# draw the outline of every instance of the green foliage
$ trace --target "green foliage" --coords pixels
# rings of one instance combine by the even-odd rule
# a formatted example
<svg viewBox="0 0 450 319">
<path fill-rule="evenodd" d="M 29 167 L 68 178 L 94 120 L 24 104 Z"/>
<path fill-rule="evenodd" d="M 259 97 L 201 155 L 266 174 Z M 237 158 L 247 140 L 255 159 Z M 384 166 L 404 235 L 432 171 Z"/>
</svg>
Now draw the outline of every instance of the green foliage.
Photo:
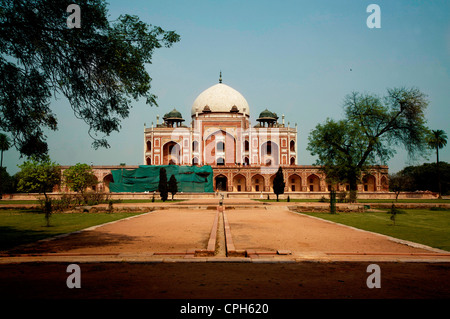
<svg viewBox="0 0 450 319">
<path fill-rule="evenodd" d="M 398 195 L 399 197 L 400 192 L 408 190 L 411 187 L 413 180 L 410 176 L 405 175 L 400 172 L 397 173 L 389 175 L 389 190 L 396 193 L 396 202 L 398 199 Z"/>
<path fill-rule="evenodd" d="M 436 149 L 438 155 L 438 150 L 441 149 L 446 146 L 447 142 L 447 138 L 448 138 L 444 130 L 432 130 L 428 140 L 428 144 L 430 148 L 435 149 Z"/>
<path fill-rule="evenodd" d="M 165 168 L 161 167 L 163 168 L 160 168 L 160 175 L 158 187 L 158 191 L 160 192 L 160 196 L 164 203 L 167 200 L 168 196 L 168 189 L 167 174 Z"/>
<path fill-rule="evenodd" d="M 342 191 L 336 196 L 338 197 L 338 201 L 339 203 L 343 203 L 347 202 L 347 193 L 346 191 Z"/>
<path fill-rule="evenodd" d="M 76 117 L 87 123 L 94 148 L 109 146 L 105 138 L 98 138 L 97 135 L 109 136 L 113 131 L 119 131 L 121 119 L 128 117 L 132 101 L 144 98 L 149 105 L 156 105 L 156 96 L 150 93 L 151 78 L 146 69 L 146 64 L 151 63 L 153 53 L 157 49 L 171 46 L 179 40 L 179 35 L 172 31 L 165 31 L 159 27 L 143 23 L 137 16 L 122 15 L 112 22 L 108 21 L 107 3 L 103 0 L 80 0 L 75 3 L 80 6 L 81 20 L 81 28 L 68 29 L 66 8 L 74 1 L 68 0 L 18 0 L 16 1 L 2 1 L 0 8 L 0 78 L 0 90 L 0 129 L 11 134 L 15 146 L 22 155 L 44 156 L 49 151 L 44 130 L 57 130 L 58 124 L 57 117 L 50 107 L 52 95 L 61 94 L 67 98 Z"/>
<path fill-rule="evenodd" d="M 438 174 L 437 167 L 436 163 L 426 163 L 416 166 L 410 166 L 406 167 L 397 174 L 404 177 L 410 181 L 402 187 L 402 191 L 428 191 L 439 192 L 439 187 L 436 182 L 438 178 Z M 441 177 L 441 193 L 445 195 L 450 193 L 450 164 L 443 162 L 439 162 L 439 173 Z"/>
<path fill-rule="evenodd" d="M 58 164 L 51 162 L 50 158 L 47 155 L 44 159 L 38 160 L 34 159 L 27 161 L 20 165 L 21 171 L 19 172 L 18 191 L 27 192 L 35 192 L 40 194 L 43 193 L 45 197 L 45 200 L 42 207 L 47 222 L 47 226 L 50 226 L 50 217 L 52 213 L 52 206 L 51 199 L 47 196 L 47 192 L 51 192 L 54 186 L 60 184 L 60 168 Z"/>
<path fill-rule="evenodd" d="M 397 214 L 405 214 L 405 211 L 399 210 L 393 203 L 391 207 L 391 208 L 388 212 L 391 216 L 390 215 L 390 220 L 393 221 L 394 226 L 395 226 L 396 218 Z"/>
<path fill-rule="evenodd" d="M 5 167 L 0 167 L 0 194 L 9 193 L 13 193 L 15 192 L 16 184 L 16 180 L 14 176 L 10 176 Z"/>
<path fill-rule="evenodd" d="M 169 191 L 172 195 L 172 201 L 174 196 L 178 191 L 177 181 L 174 175 L 171 175 L 171 176 L 168 183 L 168 193 Z"/>
<path fill-rule="evenodd" d="M 8 136 L 2 133 L 0 133 L 0 150 L 1 154 L 0 161 L 0 168 L 3 167 L 3 152 L 8 150 L 11 146 L 11 142 Z"/>
<path fill-rule="evenodd" d="M 104 203 L 112 204 L 118 201 L 110 200 L 110 194 L 93 192 L 94 193 L 75 194 L 71 194 L 63 193 L 60 197 L 56 199 L 52 199 L 52 205 L 53 211 L 57 211 L 61 212 L 69 210 L 81 205 L 87 205 L 91 206 L 99 204 Z"/>
<path fill-rule="evenodd" d="M 350 191 L 356 191 L 360 177 L 369 167 L 380 163 L 385 164 L 395 153 L 395 146 L 403 145 L 411 157 L 426 154 L 428 130 L 424 112 L 428 104 L 426 96 L 417 89 L 399 88 L 401 89 L 389 89 L 385 97 L 380 99 L 377 95 L 362 94 L 355 92 L 346 96 L 344 103 L 345 119 L 337 121 L 328 118 L 324 124 L 318 124 L 308 137 L 309 141 L 307 148 L 313 156 L 318 156 L 316 164 L 321 165 L 324 172 L 330 180 L 350 183 Z M 350 200 L 355 200 L 355 196 L 351 196 Z"/>
<path fill-rule="evenodd" d="M 70 167 L 64 171 L 63 175 L 65 179 L 66 184 L 72 191 L 84 193 L 85 190 L 89 187 L 91 187 L 97 184 L 97 180 L 91 167 L 87 164 L 76 163 L 78 164 Z"/>
<path fill-rule="evenodd" d="M 18 174 L 18 191 L 29 193 L 37 193 L 46 195 L 46 193 L 51 192 L 54 186 L 60 184 L 60 169 L 59 165 L 51 161 L 48 156 L 42 160 L 31 159 L 18 166 L 21 170 Z"/>
<path fill-rule="evenodd" d="M 443 148 L 447 143 L 447 137 L 446 133 L 442 130 L 432 130 L 429 138 L 428 143 L 429 147 L 436 150 L 436 161 L 437 179 L 439 198 L 441 198 L 442 190 L 442 186 L 440 169 L 439 160 L 439 149 Z"/>
<path fill-rule="evenodd" d="M 278 197 L 279 195 L 284 193 L 285 184 L 282 169 L 280 166 L 277 172 L 273 181 L 273 190 L 277 197 L 277 201 L 278 201 Z"/>
</svg>

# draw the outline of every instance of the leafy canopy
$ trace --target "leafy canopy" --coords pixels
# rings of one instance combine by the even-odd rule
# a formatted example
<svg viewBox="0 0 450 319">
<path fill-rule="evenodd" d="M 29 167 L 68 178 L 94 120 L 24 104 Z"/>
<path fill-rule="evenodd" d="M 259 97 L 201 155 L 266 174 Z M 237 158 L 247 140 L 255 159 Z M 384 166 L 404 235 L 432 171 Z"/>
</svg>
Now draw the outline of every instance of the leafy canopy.
<svg viewBox="0 0 450 319">
<path fill-rule="evenodd" d="M 385 164 L 395 153 L 395 148 L 400 145 L 404 146 L 410 156 L 414 157 L 418 154 L 427 154 L 427 138 L 429 131 L 426 126 L 425 111 L 428 104 L 426 96 L 416 88 L 395 88 L 387 90 L 387 95 L 383 98 L 373 95 L 354 92 L 346 96 L 344 103 L 345 118 L 337 121 L 328 118 L 324 124 L 318 124 L 308 137 L 309 141 L 307 148 L 312 154 L 318 156 L 316 164 L 321 165 L 331 182 L 344 181 L 349 182 L 351 190 L 356 190 L 356 186 L 362 172 L 372 165 Z"/>
<path fill-rule="evenodd" d="M 82 0 L 75 2 L 80 6 L 81 27 L 70 29 L 67 25 L 67 19 L 70 13 L 65 12 L 72 0 L 3 0 L 0 9 L 0 78 L 0 129 L 10 133 L 14 145 L 23 156 L 45 156 L 48 151 L 44 130 L 57 130 L 58 124 L 56 115 L 50 107 L 50 98 L 62 95 L 67 98 L 76 117 L 86 122 L 95 147 L 109 147 L 106 137 L 114 131 L 119 131 L 121 119 L 128 117 L 132 100 L 143 98 L 149 105 L 156 105 L 156 96 L 150 93 L 151 78 L 145 68 L 145 64 L 151 63 L 152 55 L 155 50 L 164 46 L 169 47 L 180 39 L 174 31 L 165 31 L 159 27 L 144 23 L 136 16 L 122 15 L 112 22 L 108 21 L 108 14 L 106 2 L 102 0 Z"/>
<path fill-rule="evenodd" d="M 97 179 L 91 167 L 87 164 L 76 163 L 78 164 L 72 166 L 65 170 L 63 174 L 64 176 L 66 185 L 72 190 L 76 192 L 84 192 L 87 187 L 93 186 L 97 184 Z"/>
<path fill-rule="evenodd" d="M 32 159 L 24 162 L 23 164 L 19 165 L 20 171 L 18 174 L 18 183 L 17 188 L 19 192 L 34 193 L 43 193 L 45 196 L 47 192 L 52 192 L 54 186 L 60 184 L 60 166 L 50 160 L 51 159 L 47 156 L 43 159 Z"/>
</svg>

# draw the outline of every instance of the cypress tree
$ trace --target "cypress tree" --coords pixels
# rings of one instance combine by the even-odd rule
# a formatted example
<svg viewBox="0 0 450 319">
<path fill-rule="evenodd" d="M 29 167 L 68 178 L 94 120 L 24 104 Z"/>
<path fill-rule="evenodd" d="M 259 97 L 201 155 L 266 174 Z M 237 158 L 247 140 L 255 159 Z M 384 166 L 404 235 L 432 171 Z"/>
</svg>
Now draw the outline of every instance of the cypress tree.
<svg viewBox="0 0 450 319">
<path fill-rule="evenodd" d="M 285 185 L 283 173 L 281 168 L 280 166 L 277 172 L 273 181 L 273 190 L 277 197 L 277 201 L 279 201 L 278 198 L 279 194 L 283 194 L 284 192 Z"/>
<path fill-rule="evenodd" d="M 177 181 L 174 175 L 171 175 L 171 178 L 169 179 L 168 186 L 168 190 L 172 195 L 172 201 L 173 199 L 174 195 L 178 192 Z"/>
<path fill-rule="evenodd" d="M 160 177 L 159 181 L 158 190 L 160 192 L 160 196 L 164 203 L 167 200 L 168 196 L 168 189 L 167 176 L 165 168 L 160 168 Z"/>
</svg>

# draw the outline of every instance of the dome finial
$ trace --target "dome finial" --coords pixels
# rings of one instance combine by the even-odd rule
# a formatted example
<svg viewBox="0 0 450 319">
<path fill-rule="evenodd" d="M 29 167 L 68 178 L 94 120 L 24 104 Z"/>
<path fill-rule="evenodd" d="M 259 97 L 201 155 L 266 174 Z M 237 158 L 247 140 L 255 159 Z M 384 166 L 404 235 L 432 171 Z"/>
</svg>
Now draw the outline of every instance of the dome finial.
<svg viewBox="0 0 450 319">
<path fill-rule="evenodd" d="M 222 72 L 220 71 L 219 83 L 222 83 Z"/>
</svg>

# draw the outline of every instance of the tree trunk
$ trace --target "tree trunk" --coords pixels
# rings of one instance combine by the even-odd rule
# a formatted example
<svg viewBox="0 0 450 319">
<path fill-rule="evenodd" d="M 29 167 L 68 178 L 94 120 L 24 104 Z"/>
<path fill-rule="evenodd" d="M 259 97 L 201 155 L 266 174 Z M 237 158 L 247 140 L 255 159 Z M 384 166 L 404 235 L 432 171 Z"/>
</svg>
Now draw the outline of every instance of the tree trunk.
<svg viewBox="0 0 450 319">
<path fill-rule="evenodd" d="M 350 186 L 349 202 L 351 203 L 355 203 L 356 202 L 357 194 L 357 180 L 356 176 L 352 176 L 352 177 L 349 182 Z"/>
<path fill-rule="evenodd" d="M 47 227 L 50 227 L 50 217 L 52 212 L 51 201 L 48 197 L 48 196 L 45 191 L 44 193 L 45 199 L 44 206 L 44 210 L 45 218 L 47 223 Z"/>
<path fill-rule="evenodd" d="M 438 152 L 439 147 L 437 145 L 436 149 L 437 159 L 437 168 L 438 186 L 438 190 L 439 194 L 438 199 L 442 199 L 441 192 L 442 194 L 441 185 L 440 171 L 439 162 L 439 150 Z"/>
<path fill-rule="evenodd" d="M 3 159 L 3 149 L 1 152 L 0 170 L 0 199 L 2 199 L 3 188 L 3 184 L 1 179 L 2 177 L 2 173 L 1 175 L 2 170 L 1 170 L 3 166 L 2 167 Z"/>
</svg>

